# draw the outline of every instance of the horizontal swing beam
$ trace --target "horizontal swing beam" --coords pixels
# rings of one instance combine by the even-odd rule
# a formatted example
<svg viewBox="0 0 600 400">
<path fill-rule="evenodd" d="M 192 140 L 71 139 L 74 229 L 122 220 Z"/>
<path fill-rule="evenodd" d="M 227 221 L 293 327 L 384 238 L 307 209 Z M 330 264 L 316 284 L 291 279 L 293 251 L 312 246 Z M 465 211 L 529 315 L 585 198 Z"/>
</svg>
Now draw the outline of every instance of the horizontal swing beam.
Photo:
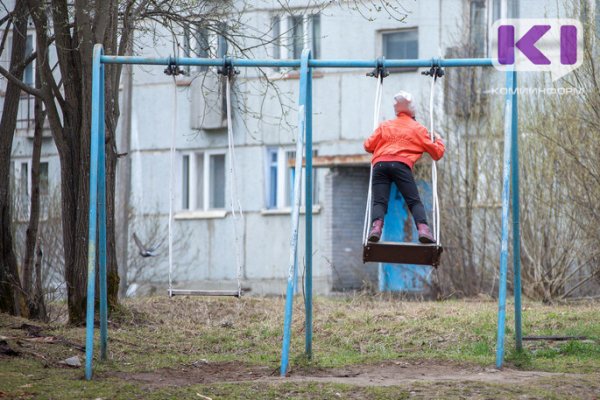
<svg viewBox="0 0 600 400">
<path fill-rule="evenodd" d="M 120 56 L 102 55 L 100 59 L 101 63 L 106 64 L 174 65 L 183 66 L 221 66 L 229 64 L 235 67 L 279 67 L 300 68 L 300 59 L 283 60 L 263 59 L 247 59 L 225 58 L 216 59 L 200 58 L 176 58 L 172 57 L 154 58 L 135 56 Z M 493 60 L 488 58 L 443 59 L 438 58 L 425 59 L 379 60 L 356 60 L 346 59 L 332 60 L 310 59 L 307 64 L 311 68 L 374 68 L 381 66 L 388 68 L 413 68 L 437 66 L 442 67 L 472 67 L 479 66 L 486 67 L 493 66 Z"/>
</svg>

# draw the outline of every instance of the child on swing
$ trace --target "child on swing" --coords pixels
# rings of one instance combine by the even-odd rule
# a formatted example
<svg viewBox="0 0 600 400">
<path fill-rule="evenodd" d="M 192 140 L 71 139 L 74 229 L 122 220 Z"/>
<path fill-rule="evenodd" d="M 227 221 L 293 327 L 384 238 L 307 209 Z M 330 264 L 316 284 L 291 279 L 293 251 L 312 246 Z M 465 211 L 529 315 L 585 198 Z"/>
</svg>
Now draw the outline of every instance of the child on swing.
<svg viewBox="0 0 600 400">
<path fill-rule="evenodd" d="M 381 238 L 385 216 L 388 204 L 391 185 L 393 181 L 406 202 L 415 222 L 420 243 L 434 243 L 435 241 L 427 222 L 425 210 L 418 191 L 412 172 L 412 167 L 425 151 L 436 161 L 443 157 L 445 149 L 444 142 L 438 133 L 434 132 L 435 141 L 432 141 L 426 128 L 414 119 L 415 113 L 411 94 L 401 91 L 394 96 L 394 103 L 395 119 L 384 121 L 364 143 L 364 147 L 366 151 L 373 154 L 372 161 L 373 168 L 372 187 L 372 224 L 368 239 L 372 242 L 378 242 Z"/>
</svg>

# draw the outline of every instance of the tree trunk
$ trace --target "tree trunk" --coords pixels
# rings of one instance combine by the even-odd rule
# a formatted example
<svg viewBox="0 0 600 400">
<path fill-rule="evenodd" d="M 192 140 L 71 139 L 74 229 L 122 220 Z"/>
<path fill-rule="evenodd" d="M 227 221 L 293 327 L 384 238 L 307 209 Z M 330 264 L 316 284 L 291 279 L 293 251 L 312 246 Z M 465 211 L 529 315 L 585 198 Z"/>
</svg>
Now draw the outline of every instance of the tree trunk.
<svg viewBox="0 0 600 400">
<path fill-rule="evenodd" d="M 43 288 L 42 267 L 42 260 L 43 254 L 42 250 L 40 246 L 38 246 L 35 264 L 35 286 L 33 290 L 33 310 L 31 316 L 34 318 L 39 319 L 46 322 L 48 321 L 48 316 L 46 308 Z"/>
<path fill-rule="evenodd" d="M 31 172 L 32 176 L 31 181 L 31 192 L 29 221 L 26 233 L 26 241 L 23 265 L 23 289 L 27 298 L 28 302 L 30 317 L 42 320 L 46 319 L 46 315 L 40 315 L 39 296 L 33 286 L 34 278 L 34 262 L 38 231 L 40 212 L 40 161 L 41 153 L 43 128 L 45 117 L 42 107 L 42 100 L 36 97 L 34 109 L 35 121 L 33 147 Z M 39 89 L 39 74 L 36 74 L 36 85 Z M 41 299 L 43 303 L 43 295 Z"/>
<path fill-rule="evenodd" d="M 16 257 L 13 246 L 11 207 L 10 176 L 10 167 L 12 146 L 16 124 L 21 89 L 8 80 L 0 125 L 0 311 L 16 315 L 27 316 L 27 309 L 20 282 Z M 23 68 L 13 69 L 22 62 L 25 56 L 27 31 L 27 10 L 24 2 L 17 2 L 15 10 L 15 21 L 13 29 L 11 58 L 10 69 L 20 81 L 23 76 Z"/>
<path fill-rule="evenodd" d="M 85 286 L 87 275 L 87 200 L 86 194 L 88 186 L 85 181 L 90 166 L 81 161 L 82 155 L 85 162 L 86 149 L 89 159 L 89 140 L 85 147 L 85 137 L 82 141 L 84 148 L 81 147 L 80 136 L 82 121 L 80 110 L 87 111 L 82 106 L 81 102 L 86 96 L 81 87 L 82 74 L 86 73 L 80 66 L 77 46 L 83 46 L 78 37 L 77 25 L 73 31 L 74 39 L 71 35 L 72 28 L 66 1 L 52 0 L 52 25 L 54 30 L 57 54 L 63 86 L 64 98 L 57 105 L 56 94 L 51 87 L 57 87 L 49 60 L 47 44 L 49 22 L 45 7 L 35 0 L 29 0 L 29 6 L 36 29 L 37 53 L 37 63 L 40 67 L 40 84 L 52 134 L 59 154 L 61 175 L 61 196 L 65 278 L 67 290 L 69 321 L 77 326 L 85 321 Z"/>
</svg>

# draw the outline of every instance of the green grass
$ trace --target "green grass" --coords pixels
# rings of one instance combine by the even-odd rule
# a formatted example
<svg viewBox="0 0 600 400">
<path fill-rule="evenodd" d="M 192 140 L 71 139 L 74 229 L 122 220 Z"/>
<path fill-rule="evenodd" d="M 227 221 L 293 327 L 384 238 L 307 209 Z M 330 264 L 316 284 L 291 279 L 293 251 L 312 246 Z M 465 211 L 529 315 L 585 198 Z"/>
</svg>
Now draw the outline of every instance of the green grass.
<svg viewBox="0 0 600 400">
<path fill-rule="evenodd" d="M 0 396 L 29 398 L 200 398 L 196 393 L 214 398 L 382 398 L 431 397 L 517 398 L 524 392 L 535 398 L 568 398 L 569 391 L 562 393 L 552 381 L 540 380 L 538 384 L 502 386 L 486 383 L 463 382 L 451 384 L 419 382 L 388 387 L 361 387 L 322 382 L 261 382 L 194 384 L 149 389 L 140 382 L 129 382 L 115 375 L 191 365 L 196 362 L 233 362 L 237 364 L 261 366 L 276 371 L 279 365 L 283 319 L 283 298 L 214 299 L 157 297 L 127 301 L 117 315 L 111 316 L 109 328 L 109 360 L 104 362 L 95 361 L 95 381 L 84 382 L 82 369 L 68 369 L 58 366 L 59 361 L 76 354 L 84 356 L 67 345 L 22 342 L 22 357 L 0 356 Z M 290 359 L 292 369 L 306 371 L 391 361 L 449 363 L 492 367 L 495 362 L 497 304 L 493 302 L 446 301 L 442 302 L 409 302 L 377 297 L 356 296 L 336 299 L 316 298 L 314 305 L 314 328 L 313 359 L 308 361 L 304 355 L 304 323 L 302 302 L 298 300 L 295 305 Z M 581 374 L 581 381 L 600 382 L 600 317 L 596 303 L 550 306 L 529 302 L 523 314 L 525 335 L 553 335 L 586 336 L 589 340 L 566 342 L 524 342 L 524 352 L 515 352 L 512 319 L 507 320 L 506 365 L 517 369 Z M 84 343 L 85 329 L 56 324 L 44 326 L 44 335 L 61 337 L 80 344 Z M 24 321 L 0 314 L 0 337 L 25 336 L 25 331 L 14 329 Z M 570 382 L 576 387 L 569 389 L 577 398 L 578 382 Z M 8 340 L 11 346 L 20 346 L 13 340 Z M 588 392 L 582 392 L 581 398 L 590 397 Z"/>
</svg>

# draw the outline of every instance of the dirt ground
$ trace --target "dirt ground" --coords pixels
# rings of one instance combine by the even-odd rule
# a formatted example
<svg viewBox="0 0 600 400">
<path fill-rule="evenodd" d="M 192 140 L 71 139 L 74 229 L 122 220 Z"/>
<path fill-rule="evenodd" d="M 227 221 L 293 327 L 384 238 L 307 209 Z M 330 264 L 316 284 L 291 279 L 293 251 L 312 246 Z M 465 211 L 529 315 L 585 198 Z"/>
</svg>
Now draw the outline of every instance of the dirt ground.
<svg viewBox="0 0 600 400">
<path fill-rule="evenodd" d="M 383 363 L 351 366 L 347 368 L 291 370 L 285 378 L 279 376 L 279 370 L 258 366 L 249 366 L 234 362 L 218 363 L 199 362 L 178 369 L 170 368 L 150 372 L 120 373 L 109 374 L 108 376 L 136 382 L 150 389 L 155 389 L 168 386 L 181 386 L 197 384 L 227 383 L 252 381 L 259 382 L 325 382 L 367 387 L 372 386 L 390 386 L 421 381 L 434 382 L 475 382 L 505 384 L 522 384 L 530 380 L 553 377 L 570 378 L 576 380 L 582 375 L 533 371 L 524 371 L 505 368 L 500 370 L 475 366 L 468 366 L 452 363 L 412 362 L 397 361 Z"/>
</svg>

